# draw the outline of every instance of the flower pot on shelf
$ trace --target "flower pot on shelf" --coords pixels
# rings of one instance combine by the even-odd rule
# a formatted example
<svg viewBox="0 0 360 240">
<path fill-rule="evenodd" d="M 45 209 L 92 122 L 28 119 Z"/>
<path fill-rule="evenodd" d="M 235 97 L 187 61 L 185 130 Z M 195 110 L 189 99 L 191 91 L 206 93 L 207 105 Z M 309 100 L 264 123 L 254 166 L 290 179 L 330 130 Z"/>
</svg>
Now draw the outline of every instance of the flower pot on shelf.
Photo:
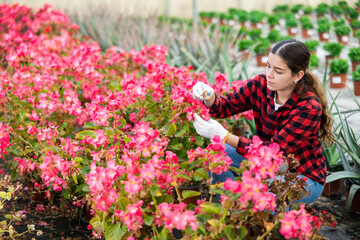
<svg viewBox="0 0 360 240">
<path fill-rule="evenodd" d="M 355 188 L 355 193 L 351 202 L 350 204 L 349 201 L 349 197 L 350 189 L 352 188 L 348 187 L 346 189 L 346 205 L 351 204 L 349 210 L 349 212 L 353 212 L 360 213 L 360 190 L 358 185 L 358 189 Z"/>
<path fill-rule="evenodd" d="M 305 38 L 311 38 L 313 35 L 313 29 L 302 29 L 302 36 Z"/>
<path fill-rule="evenodd" d="M 319 34 L 319 40 L 322 42 L 328 42 L 330 38 L 330 34 L 327 32 L 321 32 L 317 33 Z"/>
<path fill-rule="evenodd" d="M 341 36 L 337 36 L 338 42 L 339 43 L 346 45 L 348 45 L 349 41 L 349 36 L 347 35 L 343 35 Z"/>
<path fill-rule="evenodd" d="M 355 71 L 357 66 L 360 66 L 360 61 L 351 61 L 352 67 L 352 72 L 354 72 Z"/>
<path fill-rule="evenodd" d="M 340 74 L 331 74 L 330 77 L 330 88 L 344 88 L 346 87 L 346 83 L 347 73 L 344 73 Z"/>
<path fill-rule="evenodd" d="M 323 190 L 322 194 L 325 196 L 329 197 L 331 196 L 335 196 L 339 195 L 342 189 L 343 185 L 343 179 L 340 179 L 333 182 L 327 183 L 326 183 Z"/>
<path fill-rule="evenodd" d="M 256 57 L 257 62 L 257 66 L 262 67 L 267 65 L 267 57 L 268 57 L 267 55 L 257 54 Z"/>
<path fill-rule="evenodd" d="M 354 93 L 356 96 L 360 96 L 360 81 L 358 81 L 354 80 L 353 82 L 354 88 Z"/>
<path fill-rule="evenodd" d="M 291 28 L 289 28 L 287 29 L 288 33 L 288 35 L 292 36 L 296 36 L 297 34 L 297 28 L 295 27 Z"/>
</svg>

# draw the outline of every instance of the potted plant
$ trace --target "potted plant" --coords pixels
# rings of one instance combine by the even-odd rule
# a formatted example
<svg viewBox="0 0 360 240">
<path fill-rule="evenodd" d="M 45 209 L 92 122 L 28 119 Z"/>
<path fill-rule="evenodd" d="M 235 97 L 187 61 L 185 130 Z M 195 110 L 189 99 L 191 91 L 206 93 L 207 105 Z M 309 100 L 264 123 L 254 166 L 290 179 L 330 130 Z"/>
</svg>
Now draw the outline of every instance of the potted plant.
<svg viewBox="0 0 360 240">
<path fill-rule="evenodd" d="M 350 24 L 351 30 L 352 28 L 353 36 L 356 36 L 355 32 L 360 29 L 360 21 L 358 20 L 353 20 Z"/>
<path fill-rule="evenodd" d="M 359 1 L 355 2 L 355 8 L 360 14 L 360 1 L 358 0 Z"/>
<path fill-rule="evenodd" d="M 310 15 L 311 17 L 311 13 L 312 14 L 314 9 L 313 8 L 312 6 L 309 6 L 305 7 L 303 11 L 304 13 L 304 15 Z"/>
<path fill-rule="evenodd" d="M 316 55 L 316 51 L 319 46 L 320 46 L 320 42 L 316 40 L 306 40 L 308 41 L 304 41 L 304 43 L 312 54 Z"/>
<path fill-rule="evenodd" d="M 360 65 L 360 47 L 352 47 L 354 48 L 349 48 L 348 56 L 352 64 L 352 71 L 356 71 L 355 70 L 358 65 Z"/>
<path fill-rule="evenodd" d="M 342 164 L 341 164 L 339 151 L 338 151 L 336 142 L 334 144 L 328 147 L 327 147 L 323 144 L 322 143 L 322 148 L 323 154 L 325 158 L 325 163 L 327 168 L 328 174 L 328 176 L 339 171 L 343 170 Z M 341 192 L 343 185 L 343 179 L 339 179 L 336 181 L 331 182 L 325 184 L 322 194 L 326 196 L 337 196 Z"/>
<path fill-rule="evenodd" d="M 281 37 L 281 35 L 279 30 L 274 29 L 270 31 L 269 32 L 267 38 L 269 39 L 271 43 L 275 43 L 280 41 Z"/>
<path fill-rule="evenodd" d="M 250 39 L 246 38 L 242 38 L 238 43 L 238 50 L 243 54 L 243 58 L 242 56 L 241 60 L 245 60 L 249 58 L 250 54 L 250 48 L 254 43 L 254 41 Z"/>
<path fill-rule="evenodd" d="M 337 37 L 339 43 L 341 43 L 345 45 L 347 45 L 349 42 L 350 27 L 349 27 L 342 23 L 335 23 L 334 26 L 334 31 Z"/>
<path fill-rule="evenodd" d="M 327 42 L 323 45 L 323 49 L 329 54 L 325 56 L 326 64 L 327 66 L 330 60 L 338 57 L 342 51 L 345 47 L 343 44 L 334 42 Z"/>
<path fill-rule="evenodd" d="M 249 13 L 247 11 L 239 9 L 237 12 L 236 17 L 238 21 L 241 25 L 241 26 L 245 27 L 245 24 L 248 19 L 248 17 Z"/>
<path fill-rule="evenodd" d="M 313 31 L 314 27 L 310 18 L 311 17 L 304 15 L 306 16 L 303 16 L 299 19 L 301 24 L 302 30 L 302 36 L 305 38 L 311 38 L 313 34 Z"/>
<path fill-rule="evenodd" d="M 269 24 L 270 30 L 274 29 L 276 25 L 277 26 L 278 26 L 280 22 L 280 16 L 277 14 L 272 14 L 271 16 L 271 14 L 267 16 L 267 23 Z"/>
<path fill-rule="evenodd" d="M 355 71 L 352 72 L 352 77 L 354 89 L 354 93 L 356 96 L 360 96 L 360 66 L 357 66 L 355 70 Z"/>
<path fill-rule="evenodd" d="M 297 32 L 297 30 L 298 22 L 293 14 L 286 14 L 285 17 L 285 25 L 288 31 L 288 34 L 292 36 L 296 36 Z"/>
<path fill-rule="evenodd" d="M 328 42 L 330 37 L 331 22 L 330 21 L 327 17 L 322 17 L 317 20 L 317 31 L 319 36 L 319 40 L 322 42 Z"/>
<path fill-rule="evenodd" d="M 330 32 L 331 24 L 327 24 L 323 23 L 325 24 L 318 24 L 317 30 L 319 38 L 320 41 L 323 42 L 328 42 L 330 38 Z"/>
<path fill-rule="evenodd" d="M 302 15 L 303 12 L 301 11 L 304 6 L 303 4 L 297 4 L 295 5 L 290 9 L 291 13 L 296 14 L 298 14 L 299 18 L 301 14 Z"/>
<path fill-rule="evenodd" d="M 254 11 L 250 11 L 249 16 L 249 20 L 251 24 L 252 28 L 260 28 L 265 14 L 263 14 L 265 13 L 257 10 L 252 10 Z"/>
<path fill-rule="evenodd" d="M 329 13 L 329 8 L 328 4 L 324 3 L 320 3 L 320 5 L 319 3 L 315 9 L 315 12 L 317 16 L 317 18 L 320 18 L 324 16 Z"/>
<path fill-rule="evenodd" d="M 346 84 L 347 73 L 349 66 L 348 62 L 344 59 L 339 58 L 330 61 L 330 87 L 333 88 L 345 88 Z"/>
<path fill-rule="evenodd" d="M 315 54 L 311 54 L 310 57 L 309 68 L 312 70 L 318 69 L 319 65 L 320 65 L 320 61 L 319 57 Z"/>
<path fill-rule="evenodd" d="M 212 20 L 211 15 L 209 12 L 202 11 L 204 12 L 199 12 L 198 17 L 199 15 L 200 19 L 208 23 L 211 23 Z"/>
<path fill-rule="evenodd" d="M 345 117 L 345 120 L 337 107 L 337 112 L 339 116 L 341 125 L 342 123 L 342 130 L 340 133 L 343 142 L 336 140 L 337 147 L 344 170 L 334 173 L 327 178 L 326 182 L 329 183 L 336 181 L 340 179 L 345 179 L 349 180 L 350 184 L 347 188 L 346 201 L 346 215 L 351 211 L 360 212 L 360 191 L 359 193 L 360 185 L 360 147 L 357 142 L 358 140 L 353 131 L 349 126 Z M 350 161 L 345 155 L 345 151 L 351 158 Z"/>
<path fill-rule="evenodd" d="M 346 13 L 346 18 L 349 22 L 351 25 L 352 21 L 353 21 L 357 20 L 359 16 L 359 12 L 355 9 L 350 7 L 348 7 Z"/>
<path fill-rule="evenodd" d="M 261 38 L 262 32 L 262 30 L 257 28 L 254 28 L 249 30 L 248 29 L 247 34 L 250 38 L 251 39 L 254 41 L 256 41 Z"/>
<path fill-rule="evenodd" d="M 342 9 L 345 10 L 348 6 L 347 1 L 338 1 L 337 5 Z"/>
<path fill-rule="evenodd" d="M 262 66 L 266 66 L 267 62 L 267 58 L 268 52 L 270 48 L 270 42 L 267 38 L 263 38 L 255 45 L 254 50 L 255 54 L 256 52 L 257 66 L 261 67 Z"/>
<path fill-rule="evenodd" d="M 337 5 L 331 5 L 330 8 L 330 14 L 333 19 L 341 18 L 344 13 L 344 10 Z"/>
<path fill-rule="evenodd" d="M 285 4 L 283 5 L 276 5 L 273 9 L 273 13 L 284 13 L 288 11 L 289 7 L 289 5 Z"/>
</svg>

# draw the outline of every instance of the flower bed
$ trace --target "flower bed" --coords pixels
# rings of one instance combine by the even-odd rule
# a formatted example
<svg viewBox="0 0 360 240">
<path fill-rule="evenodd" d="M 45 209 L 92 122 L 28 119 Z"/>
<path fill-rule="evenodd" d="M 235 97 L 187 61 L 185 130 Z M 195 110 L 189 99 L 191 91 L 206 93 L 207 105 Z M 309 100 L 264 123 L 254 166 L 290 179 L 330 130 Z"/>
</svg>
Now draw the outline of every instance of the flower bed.
<svg viewBox="0 0 360 240">
<path fill-rule="evenodd" d="M 327 223 L 327 214 L 306 212 L 305 207 L 290 203 L 304 197 L 304 182 L 299 181 L 294 173 L 283 173 L 287 181 L 274 180 L 268 187 L 268 179 L 274 179 L 280 165 L 284 160 L 278 145 L 263 146 L 260 140 L 255 136 L 246 156 L 247 160 L 238 171 L 241 177 L 221 184 L 209 185 L 209 175 L 228 170 L 231 160 L 225 155 L 223 143 L 216 137 L 209 141 L 197 135 L 191 122 L 195 112 L 207 120 L 209 116 L 207 108 L 200 102 L 192 100 L 191 88 L 197 81 L 208 82 L 205 73 L 194 73 L 191 67 L 171 67 L 165 61 L 168 50 L 163 46 L 146 46 L 140 51 L 123 52 L 113 47 L 102 53 L 97 43 L 79 34 L 77 25 L 71 24 L 65 15 L 52 9 L 47 5 L 36 13 L 25 6 L 1 5 L 2 31 L 0 36 L 1 50 L 7 56 L 1 63 L 2 69 L 0 85 L 0 157 L 13 153 L 14 159 L 9 162 L 14 178 L 22 176 L 35 191 L 43 192 L 52 203 L 56 197 L 75 206 L 89 206 L 92 217 L 90 224 L 95 238 L 117 239 L 121 237 L 144 238 L 167 238 L 175 227 L 190 238 L 203 236 L 208 238 L 223 237 L 232 239 L 236 236 L 250 237 L 259 236 L 266 237 L 307 238 L 316 233 L 322 223 Z M 173 192 L 179 193 L 179 187 L 195 181 L 207 184 L 210 192 L 210 198 L 200 200 L 197 205 L 185 204 L 182 198 L 189 198 L 200 194 L 193 191 L 184 191 L 174 203 Z M 222 94 L 242 84 L 242 81 L 233 82 L 231 88 L 225 75 L 217 72 L 215 89 L 217 93 Z M 226 120 L 224 124 L 243 122 L 251 113 Z M 215 192 L 222 196 L 220 204 L 212 201 Z M 295 210 L 286 212 L 291 205 Z M 278 193 L 287 188 L 283 195 Z"/>
</svg>

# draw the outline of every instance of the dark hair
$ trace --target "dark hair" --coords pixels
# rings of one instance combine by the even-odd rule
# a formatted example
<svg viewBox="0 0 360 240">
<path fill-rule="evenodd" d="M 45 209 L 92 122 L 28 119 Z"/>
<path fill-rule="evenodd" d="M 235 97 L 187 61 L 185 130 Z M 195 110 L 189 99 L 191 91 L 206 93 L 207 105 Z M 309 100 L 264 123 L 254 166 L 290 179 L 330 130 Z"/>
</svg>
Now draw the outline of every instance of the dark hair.
<svg viewBox="0 0 360 240">
<path fill-rule="evenodd" d="M 298 81 L 294 90 L 302 98 L 307 97 L 307 92 L 313 92 L 321 103 L 322 109 L 321 123 L 320 125 L 319 134 L 320 140 L 322 140 L 326 145 L 330 146 L 334 141 L 334 136 L 332 132 L 332 119 L 329 110 L 327 102 L 325 90 L 322 84 L 319 80 L 314 74 L 310 72 L 308 68 L 310 59 L 310 52 L 306 45 L 298 40 L 292 39 L 288 39 L 278 43 L 271 49 L 271 53 L 276 55 L 282 58 L 295 76 L 297 74 L 301 71 L 304 71 L 304 75 L 300 81 Z"/>
</svg>

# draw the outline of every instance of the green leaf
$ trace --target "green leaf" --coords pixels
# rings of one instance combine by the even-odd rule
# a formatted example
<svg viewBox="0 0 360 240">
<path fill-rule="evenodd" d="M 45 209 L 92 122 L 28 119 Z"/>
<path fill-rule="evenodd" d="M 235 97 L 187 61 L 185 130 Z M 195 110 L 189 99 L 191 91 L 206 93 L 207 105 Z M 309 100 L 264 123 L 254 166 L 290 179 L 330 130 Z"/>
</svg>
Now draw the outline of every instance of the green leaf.
<svg viewBox="0 0 360 240">
<path fill-rule="evenodd" d="M 0 198 L 5 199 L 7 198 L 7 193 L 3 191 L 1 191 L 0 194 Z"/>
<path fill-rule="evenodd" d="M 17 148 L 15 144 L 13 145 L 8 148 L 7 147 L 7 151 L 8 151 L 18 156 L 21 156 L 22 154 Z"/>
<path fill-rule="evenodd" d="M 192 180 L 191 177 L 186 174 L 182 173 L 179 173 L 178 176 L 179 178 L 183 178 L 191 181 Z"/>
<path fill-rule="evenodd" d="M 351 206 L 355 195 L 358 190 L 360 189 L 360 186 L 356 184 L 353 184 L 350 188 L 348 197 L 346 205 L 346 213 L 347 215 L 350 211 Z"/>
<path fill-rule="evenodd" d="M 50 151 L 54 153 L 58 153 L 60 150 L 60 148 L 56 146 L 48 146 L 49 147 L 45 147 L 43 150 L 42 148 L 42 152 L 46 153 L 46 152 Z"/>
<path fill-rule="evenodd" d="M 348 171 L 340 171 L 330 174 L 326 179 L 326 183 L 328 183 L 341 179 L 353 179 L 360 180 L 360 174 Z"/>
<path fill-rule="evenodd" d="M 88 185 L 85 183 L 81 190 L 84 192 L 90 192 L 90 188 L 89 185 Z"/>
<path fill-rule="evenodd" d="M 78 184 L 77 175 L 75 172 L 73 175 L 72 173 L 72 177 L 75 183 Z"/>
<path fill-rule="evenodd" d="M 241 226 L 240 231 L 240 233 L 238 233 L 237 238 L 239 240 L 244 239 L 247 235 L 248 234 L 247 229 L 243 226 Z"/>
<path fill-rule="evenodd" d="M 126 227 L 125 225 L 121 226 L 120 224 L 111 224 L 107 226 L 105 232 L 105 239 L 110 240 L 118 240 L 122 238 L 126 232 Z"/>
<path fill-rule="evenodd" d="M 171 149 L 175 150 L 179 150 L 184 148 L 184 145 L 182 143 L 178 143 L 173 145 L 172 144 Z"/>
<path fill-rule="evenodd" d="M 169 130 L 167 134 L 167 136 L 169 136 L 173 135 L 176 131 L 177 130 L 176 123 L 175 125 L 174 123 L 170 125 Z"/>
<path fill-rule="evenodd" d="M 77 163 L 82 163 L 83 161 L 84 160 L 80 157 L 75 157 L 74 162 Z"/>
<path fill-rule="evenodd" d="M 221 205 L 214 203 L 204 203 L 202 204 L 201 205 L 201 209 L 207 213 L 212 214 L 220 214 L 221 210 L 220 211 Z"/>
<path fill-rule="evenodd" d="M 98 125 L 97 127 L 96 123 L 91 122 L 87 122 L 84 126 L 84 128 L 95 129 L 97 129 Z"/>
<path fill-rule="evenodd" d="M 126 121 L 124 118 L 122 118 L 118 120 L 122 123 L 121 124 L 125 126 L 127 122 Z"/>
<path fill-rule="evenodd" d="M 231 226 L 226 226 L 223 231 L 224 231 L 225 234 L 229 240 L 231 240 L 235 239 L 233 232 L 233 227 Z"/>
<path fill-rule="evenodd" d="M 203 146 L 204 142 L 204 141 L 203 137 L 199 136 L 194 136 L 195 140 L 196 140 L 196 144 L 199 146 Z"/>
<path fill-rule="evenodd" d="M 158 197 L 162 196 L 162 194 L 158 186 L 157 185 L 153 185 L 150 187 L 150 191 L 154 196 Z"/>
<path fill-rule="evenodd" d="M 126 136 L 122 136 L 123 139 L 125 143 L 129 143 L 131 139 L 132 138 L 130 138 Z"/>
<path fill-rule="evenodd" d="M 69 199 L 71 194 L 71 190 L 70 189 L 66 189 L 62 191 L 62 194 L 64 198 Z"/>
<path fill-rule="evenodd" d="M 160 239 L 168 239 L 169 231 L 168 229 L 164 227 L 161 232 L 160 235 Z"/>
<path fill-rule="evenodd" d="M 122 196 L 119 200 L 119 206 L 121 210 L 125 211 L 127 206 L 130 204 L 129 200 L 127 198 L 123 197 Z"/>
<path fill-rule="evenodd" d="M 196 196 L 199 196 L 201 193 L 198 191 L 188 190 L 184 190 L 183 192 L 182 190 L 182 194 L 181 192 L 183 199 L 184 199 Z"/>
<path fill-rule="evenodd" d="M 95 216 L 90 220 L 90 224 L 94 230 L 95 229 L 102 230 L 103 228 L 100 216 L 97 215 Z"/>
<path fill-rule="evenodd" d="M 184 123 L 184 126 L 183 124 L 182 129 L 175 134 L 175 137 L 182 137 L 189 129 L 189 125 L 188 123 Z"/>
<path fill-rule="evenodd" d="M 198 169 L 194 172 L 194 176 L 198 176 L 204 179 L 208 179 L 209 177 L 209 176 L 208 172 L 202 169 Z"/>
<path fill-rule="evenodd" d="M 143 215 L 144 217 L 144 221 L 146 225 L 151 226 L 153 222 L 154 218 L 154 215 L 147 216 L 149 215 L 145 214 Z"/>
<path fill-rule="evenodd" d="M 95 131 L 91 130 L 83 130 L 85 131 L 78 132 L 75 137 L 75 138 L 80 139 L 85 139 L 86 135 L 87 136 L 94 138 L 97 137 L 97 133 Z"/>
</svg>

